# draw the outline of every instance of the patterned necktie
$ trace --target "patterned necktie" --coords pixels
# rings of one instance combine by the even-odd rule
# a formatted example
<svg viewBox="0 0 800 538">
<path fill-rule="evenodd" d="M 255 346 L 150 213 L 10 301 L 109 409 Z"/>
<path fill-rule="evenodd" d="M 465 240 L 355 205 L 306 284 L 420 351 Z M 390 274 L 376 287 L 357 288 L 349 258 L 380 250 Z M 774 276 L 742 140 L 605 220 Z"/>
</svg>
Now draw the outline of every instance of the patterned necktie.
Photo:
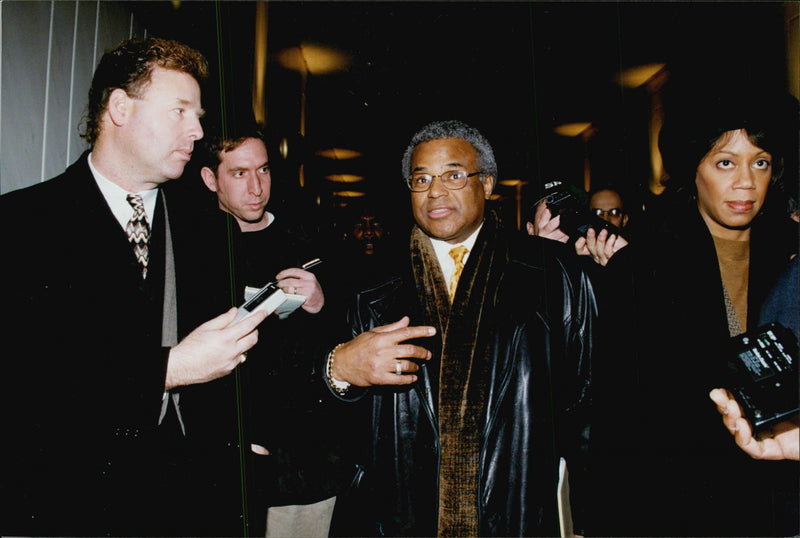
<svg viewBox="0 0 800 538">
<path fill-rule="evenodd" d="M 449 254 L 454 261 L 455 265 L 455 270 L 451 276 L 448 290 L 451 303 L 452 302 L 457 286 L 457 284 L 464 267 L 463 258 L 468 253 L 468 249 L 462 245 L 460 245 L 450 250 Z"/>
<path fill-rule="evenodd" d="M 142 268 L 142 278 L 146 278 L 149 256 L 148 243 L 151 231 L 146 216 L 142 197 L 138 194 L 128 194 L 127 199 L 128 203 L 133 207 L 134 213 L 127 225 L 126 230 L 129 241 L 133 246 L 135 255 Z"/>
</svg>

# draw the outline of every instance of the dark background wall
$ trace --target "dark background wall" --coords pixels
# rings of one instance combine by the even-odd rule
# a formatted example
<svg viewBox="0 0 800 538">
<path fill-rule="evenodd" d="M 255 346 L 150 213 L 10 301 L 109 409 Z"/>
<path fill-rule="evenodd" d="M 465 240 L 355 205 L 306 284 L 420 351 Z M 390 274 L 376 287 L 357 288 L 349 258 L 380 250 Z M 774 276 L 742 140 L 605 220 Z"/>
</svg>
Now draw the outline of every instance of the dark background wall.
<svg viewBox="0 0 800 538">
<path fill-rule="evenodd" d="M 647 87 L 623 88 L 613 78 L 634 64 L 664 63 L 670 79 L 691 80 L 699 89 L 715 84 L 756 83 L 796 91 L 797 56 L 787 55 L 787 41 L 797 40 L 797 3 L 759 2 L 561 2 L 272 2 L 266 3 L 266 110 L 268 126 L 278 139 L 286 136 L 292 150 L 280 177 L 294 200 L 311 209 L 321 222 L 345 221 L 366 210 L 394 226 L 407 224 L 407 195 L 399 174 L 400 156 L 412 132 L 434 119 L 460 118 L 478 127 L 495 146 L 501 179 L 524 179 L 523 204 L 531 205 L 544 182 L 557 178 L 583 186 L 584 156 L 588 154 L 593 182 L 608 179 L 625 184 L 636 197 L 646 190 L 651 174 L 648 128 L 653 100 Z M 101 51 L 127 35 L 155 35 L 180 39 L 201 50 L 211 60 L 212 78 L 202 97 L 210 117 L 251 115 L 256 33 L 256 2 L 3 2 L 2 13 L 2 79 L 0 107 L 0 186 L 4 192 L 54 175 L 83 148 L 76 134 L 91 70 L 84 48 Z M 303 43 L 317 43 L 347 53 L 352 61 L 345 72 L 307 76 L 305 137 L 299 137 L 302 75 L 277 64 L 276 53 Z M 59 130 L 42 143 L 43 117 L 45 99 L 52 100 L 46 114 L 63 114 L 63 102 L 52 103 L 53 91 L 69 88 L 72 107 L 68 117 L 58 117 Z M 334 146 L 358 149 L 364 156 L 355 160 L 334 162 L 314 156 L 314 150 Z M 588 139 L 555 135 L 553 127 L 566 122 L 591 122 L 593 135 Z M 497 206 L 511 219 L 515 209 L 514 188 L 499 186 Z M 324 178 L 334 172 L 358 173 L 366 178 L 356 186 L 337 185 Z M 344 200 L 333 193 L 344 188 L 358 188 L 365 196 Z M 71 145 L 51 159 L 58 138 Z M 304 162 L 305 187 L 298 188 L 299 162 Z"/>
</svg>

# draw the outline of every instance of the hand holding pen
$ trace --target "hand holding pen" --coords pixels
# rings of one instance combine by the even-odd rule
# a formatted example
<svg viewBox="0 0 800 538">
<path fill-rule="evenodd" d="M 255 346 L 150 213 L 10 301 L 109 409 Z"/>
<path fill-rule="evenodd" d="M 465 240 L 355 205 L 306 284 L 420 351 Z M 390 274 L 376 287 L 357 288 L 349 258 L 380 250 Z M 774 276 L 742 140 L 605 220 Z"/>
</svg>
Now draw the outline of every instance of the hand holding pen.
<svg viewBox="0 0 800 538">
<path fill-rule="evenodd" d="M 324 307 L 324 295 L 321 287 L 315 275 L 309 271 L 323 262 L 320 258 L 316 258 L 297 268 L 288 268 L 283 270 L 276 275 L 277 286 L 288 294 L 306 296 L 306 301 L 301 308 L 307 312 L 314 314 L 319 312 Z"/>
</svg>

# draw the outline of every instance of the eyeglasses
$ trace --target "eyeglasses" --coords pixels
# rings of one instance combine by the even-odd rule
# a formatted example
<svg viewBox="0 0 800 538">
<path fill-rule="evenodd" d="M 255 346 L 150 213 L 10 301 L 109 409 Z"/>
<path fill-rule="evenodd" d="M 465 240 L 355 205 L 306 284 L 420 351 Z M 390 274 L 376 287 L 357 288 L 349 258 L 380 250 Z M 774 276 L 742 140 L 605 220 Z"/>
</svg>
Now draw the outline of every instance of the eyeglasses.
<svg viewBox="0 0 800 538">
<path fill-rule="evenodd" d="M 621 208 L 613 208 L 606 210 L 599 208 L 595 208 L 590 211 L 596 216 L 602 218 L 606 216 L 616 217 L 624 215 Z"/>
<path fill-rule="evenodd" d="M 406 183 L 411 191 L 416 192 L 424 192 L 430 189 L 435 177 L 439 177 L 444 187 L 450 190 L 458 190 L 464 188 L 469 177 L 483 174 L 483 171 L 471 173 L 461 170 L 451 170 L 438 175 L 434 175 L 423 173 L 415 173 L 405 179 Z"/>
</svg>

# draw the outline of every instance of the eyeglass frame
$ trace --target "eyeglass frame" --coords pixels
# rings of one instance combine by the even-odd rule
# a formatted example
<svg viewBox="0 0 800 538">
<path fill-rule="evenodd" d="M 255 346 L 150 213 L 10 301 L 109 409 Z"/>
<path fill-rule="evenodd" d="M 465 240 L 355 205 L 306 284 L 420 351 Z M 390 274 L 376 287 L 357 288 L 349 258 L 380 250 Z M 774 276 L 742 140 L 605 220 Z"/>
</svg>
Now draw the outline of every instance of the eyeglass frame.
<svg viewBox="0 0 800 538">
<path fill-rule="evenodd" d="M 464 170 L 450 170 L 438 175 L 424 173 L 419 175 L 431 176 L 431 180 L 426 189 L 422 190 L 413 190 L 411 183 L 415 174 L 413 174 L 403 179 L 404 181 L 411 192 L 428 192 L 432 186 L 435 178 L 439 178 L 443 186 L 448 190 L 454 191 L 463 189 L 467 184 L 469 178 L 478 175 L 486 175 L 485 171 L 481 170 L 476 172 L 466 174 L 463 185 L 454 188 L 448 186 L 446 182 L 443 180 L 442 176 L 446 174 L 460 172 L 467 172 Z"/>
<path fill-rule="evenodd" d="M 617 207 L 606 210 L 599 208 L 590 209 L 591 213 L 596 216 L 602 218 L 608 216 L 615 217 L 620 216 L 620 217 L 624 215 L 624 210 L 621 208 L 615 208 Z M 611 212 L 618 212 L 615 214 Z"/>
</svg>

